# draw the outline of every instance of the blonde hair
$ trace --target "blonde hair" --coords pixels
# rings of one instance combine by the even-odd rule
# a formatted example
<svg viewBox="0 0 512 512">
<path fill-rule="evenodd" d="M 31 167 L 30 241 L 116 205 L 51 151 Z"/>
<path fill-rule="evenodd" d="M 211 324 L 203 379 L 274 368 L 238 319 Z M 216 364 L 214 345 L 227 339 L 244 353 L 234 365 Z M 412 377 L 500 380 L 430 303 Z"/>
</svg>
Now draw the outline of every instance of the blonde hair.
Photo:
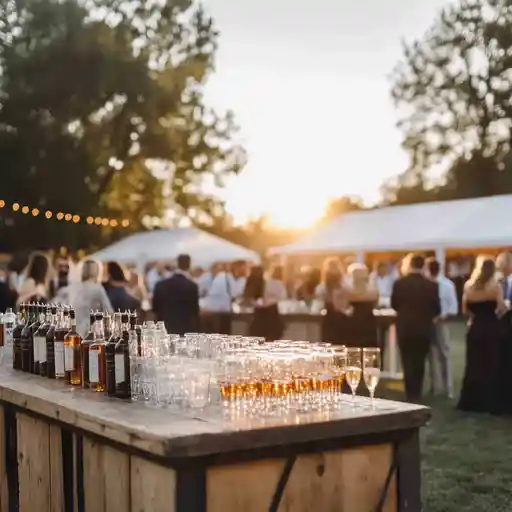
<svg viewBox="0 0 512 512">
<path fill-rule="evenodd" d="M 103 271 L 103 265 L 98 261 L 94 259 L 89 258 L 82 261 L 81 264 L 82 268 L 80 277 L 82 282 L 91 281 L 97 283 L 101 282 Z"/>
<path fill-rule="evenodd" d="M 493 257 L 488 255 L 479 255 L 476 260 L 475 267 L 466 285 L 470 288 L 481 290 L 487 287 L 487 285 L 495 280 L 496 272 L 496 265 Z"/>
<path fill-rule="evenodd" d="M 368 268 L 365 264 L 361 263 L 352 263 L 348 268 L 348 275 L 352 278 L 353 288 L 366 288 L 369 283 L 369 272 Z"/>
</svg>

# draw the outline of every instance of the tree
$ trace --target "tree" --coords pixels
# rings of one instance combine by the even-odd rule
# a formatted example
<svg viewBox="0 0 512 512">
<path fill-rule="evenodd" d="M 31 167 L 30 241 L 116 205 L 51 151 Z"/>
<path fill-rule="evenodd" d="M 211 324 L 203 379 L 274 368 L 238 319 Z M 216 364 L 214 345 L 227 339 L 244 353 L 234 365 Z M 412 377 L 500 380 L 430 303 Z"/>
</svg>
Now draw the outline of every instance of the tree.
<svg viewBox="0 0 512 512">
<path fill-rule="evenodd" d="M 388 184 L 387 192 L 391 198 L 399 187 L 406 187 L 405 200 L 413 196 L 425 198 L 439 197 L 443 198 L 484 196 L 512 192 L 512 167 L 505 165 L 510 149 L 512 118 L 512 74 L 512 3 L 508 0 L 462 0 L 458 4 L 445 8 L 423 38 L 403 46 L 404 56 L 392 75 L 392 95 L 401 115 L 399 126 L 404 134 L 403 148 L 410 154 L 410 166 L 400 180 L 394 184 Z M 438 168 L 445 179 L 433 188 L 430 170 Z"/>
<path fill-rule="evenodd" d="M 192 0 L 4 0 L 0 7 L 0 160 L 2 164 L 2 199 L 62 212 L 130 219 L 134 229 L 139 229 L 144 215 L 160 215 L 166 207 L 173 207 L 186 214 L 193 212 L 209 215 L 219 204 L 201 191 L 205 179 L 221 184 L 226 176 L 240 172 L 245 162 L 244 151 L 232 140 L 236 129 L 231 112 L 222 116 L 204 104 L 202 88 L 214 68 L 217 34 L 211 18 Z M 32 244 L 38 246 L 48 246 L 63 241 L 78 245 L 93 241 L 98 228 L 40 221 L 45 227 L 43 234 L 37 221 L 15 215 L 8 219 L 10 232 L 22 233 L 22 239 L 12 245 Z"/>
<path fill-rule="evenodd" d="M 323 217 L 319 220 L 320 224 L 330 221 L 342 214 L 351 211 L 355 211 L 364 209 L 363 203 L 360 197 L 350 196 L 341 196 L 330 201 L 326 208 Z"/>
</svg>

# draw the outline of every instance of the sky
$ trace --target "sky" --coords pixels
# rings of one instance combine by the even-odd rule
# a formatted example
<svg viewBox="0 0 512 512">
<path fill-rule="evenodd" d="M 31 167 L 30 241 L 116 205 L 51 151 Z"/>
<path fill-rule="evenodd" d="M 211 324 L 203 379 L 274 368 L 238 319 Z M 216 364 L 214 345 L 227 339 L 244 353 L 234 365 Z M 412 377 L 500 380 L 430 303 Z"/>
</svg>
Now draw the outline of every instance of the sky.
<svg viewBox="0 0 512 512">
<path fill-rule="evenodd" d="M 268 213 L 273 224 L 283 227 L 305 227 L 319 218 L 330 199 L 343 195 L 359 195 L 369 205 L 379 200 L 379 188 L 385 180 L 403 171 L 407 165 L 407 158 L 400 148 L 401 135 L 395 125 L 399 117 L 391 101 L 389 75 L 401 56 L 400 39 L 420 37 L 433 21 L 440 7 L 447 5 L 447 0 L 302 0 L 204 0 L 205 5 L 214 18 L 220 34 L 217 68 L 206 88 L 206 100 L 216 108 L 233 110 L 240 128 L 240 137 L 248 153 L 248 164 L 241 175 L 230 180 L 222 194 L 228 210 L 239 222 Z"/>
</svg>

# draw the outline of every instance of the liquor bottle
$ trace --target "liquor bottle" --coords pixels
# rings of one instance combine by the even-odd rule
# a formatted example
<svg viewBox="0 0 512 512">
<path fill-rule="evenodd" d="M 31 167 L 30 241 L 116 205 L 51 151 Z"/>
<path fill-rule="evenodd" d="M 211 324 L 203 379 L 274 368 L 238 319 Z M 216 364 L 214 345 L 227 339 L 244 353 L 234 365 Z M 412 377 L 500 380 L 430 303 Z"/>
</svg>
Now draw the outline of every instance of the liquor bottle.
<svg viewBox="0 0 512 512">
<path fill-rule="evenodd" d="M 46 349 L 46 336 L 51 324 L 51 307 L 48 306 L 45 313 L 42 314 L 42 320 L 40 323 L 39 327 L 34 333 L 33 339 L 34 349 L 34 373 L 40 375 L 46 375 L 47 350 Z"/>
<path fill-rule="evenodd" d="M 114 323 L 113 318 L 111 314 L 105 311 L 103 320 L 104 328 L 105 340 L 107 341 L 111 338 L 113 329 L 114 327 Z"/>
<path fill-rule="evenodd" d="M 36 320 L 37 310 L 36 304 L 32 303 L 28 305 L 28 314 L 27 321 L 21 333 L 21 348 L 22 356 L 21 367 L 22 371 L 29 373 L 32 372 L 33 356 L 33 336 L 32 327 Z"/>
<path fill-rule="evenodd" d="M 81 351 L 82 373 L 82 387 L 85 389 L 89 389 L 90 385 L 89 376 L 89 350 L 91 345 L 94 341 L 95 323 L 95 313 L 91 311 L 90 315 L 89 320 L 90 325 L 88 333 L 81 343 Z"/>
<path fill-rule="evenodd" d="M 36 334 L 39 329 L 45 322 L 46 315 L 45 314 L 45 306 L 42 304 L 36 304 L 36 311 L 37 319 L 32 328 L 32 338 L 31 342 L 32 348 L 32 363 L 31 372 L 37 375 L 41 374 L 40 373 L 40 360 L 41 344 L 40 337 L 36 338 Z"/>
<path fill-rule="evenodd" d="M 116 389 L 115 368 L 115 349 L 117 344 L 120 339 L 121 331 L 121 313 L 114 313 L 114 320 L 112 328 L 112 333 L 105 347 L 105 393 L 109 396 L 115 396 Z"/>
<path fill-rule="evenodd" d="M 51 379 L 55 379 L 55 330 L 59 322 L 60 317 L 60 313 L 56 305 L 52 305 L 51 310 L 51 322 L 48 331 L 46 335 L 46 376 Z"/>
<path fill-rule="evenodd" d="M 3 366 L 12 367 L 13 363 L 13 333 L 16 323 L 17 318 L 12 309 L 10 307 L 6 312 L 3 317 L 3 322 L 4 344 L 2 362 Z"/>
<path fill-rule="evenodd" d="M 13 331 L 13 369 L 18 370 L 22 370 L 22 348 L 21 337 L 23 329 L 28 319 L 27 315 L 28 313 L 26 304 L 21 304 L 19 309 L 17 325 L 15 327 Z"/>
<path fill-rule="evenodd" d="M 123 399 L 131 399 L 130 362 L 130 318 L 128 312 L 121 315 L 121 331 L 119 339 L 116 344 L 115 349 L 115 397 Z"/>
<path fill-rule="evenodd" d="M 61 323 L 56 327 L 54 337 L 55 374 L 56 379 L 61 379 L 65 378 L 65 367 L 64 344 L 65 335 L 70 331 L 69 314 L 69 309 L 65 307 L 62 313 Z"/>
<path fill-rule="evenodd" d="M 3 347 L 4 345 L 4 313 L 0 311 L 0 347 Z"/>
<path fill-rule="evenodd" d="M 94 328 L 94 339 L 89 348 L 89 378 L 90 388 L 95 390 L 97 392 L 105 392 L 105 367 L 104 363 L 105 359 L 105 337 L 103 319 L 103 314 L 99 312 L 96 314 Z"/>
<path fill-rule="evenodd" d="M 81 346 L 82 338 L 76 329 L 76 314 L 74 309 L 71 309 L 69 313 L 71 327 L 69 332 L 65 336 L 64 340 L 65 362 L 66 382 L 74 386 L 81 386 L 82 380 L 82 371 Z"/>
</svg>

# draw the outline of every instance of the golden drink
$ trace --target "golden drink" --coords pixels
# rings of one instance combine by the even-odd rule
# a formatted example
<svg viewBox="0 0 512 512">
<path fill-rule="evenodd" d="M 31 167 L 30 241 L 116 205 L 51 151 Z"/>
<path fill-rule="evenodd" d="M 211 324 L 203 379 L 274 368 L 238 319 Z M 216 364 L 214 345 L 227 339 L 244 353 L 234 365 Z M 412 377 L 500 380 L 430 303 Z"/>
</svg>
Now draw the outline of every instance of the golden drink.
<svg viewBox="0 0 512 512">
<path fill-rule="evenodd" d="M 359 384 L 361 377 L 361 375 L 362 371 L 360 367 L 352 366 L 347 366 L 345 370 L 345 377 L 347 382 L 352 389 L 356 389 Z"/>
<path fill-rule="evenodd" d="M 380 377 L 380 369 L 371 367 L 369 368 L 365 368 L 363 374 L 364 380 L 369 391 L 374 392 L 378 384 Z"/>
</svg>

